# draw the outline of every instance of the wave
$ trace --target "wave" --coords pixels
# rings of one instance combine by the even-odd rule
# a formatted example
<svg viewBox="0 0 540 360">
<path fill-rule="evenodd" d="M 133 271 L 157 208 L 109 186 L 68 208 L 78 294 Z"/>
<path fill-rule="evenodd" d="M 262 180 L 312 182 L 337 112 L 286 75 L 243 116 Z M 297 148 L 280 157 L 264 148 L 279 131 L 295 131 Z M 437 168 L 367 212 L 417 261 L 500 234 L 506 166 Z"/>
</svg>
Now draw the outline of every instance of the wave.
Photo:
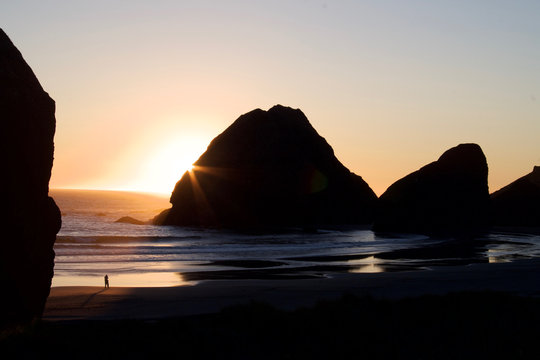
<svg viewBox="0 0 540 360">
<path fill-rule="evenodd" d="M 153 242 L 176 241 L 187 240 L 202 239 L 202 236 L 195 235 L 179 236 L 110 236 L 106 235 L 86 236 L 57 236 L 56 243 L 59 244 L 74 244 L 97 243 L 130 243 Z"/>
</svg>

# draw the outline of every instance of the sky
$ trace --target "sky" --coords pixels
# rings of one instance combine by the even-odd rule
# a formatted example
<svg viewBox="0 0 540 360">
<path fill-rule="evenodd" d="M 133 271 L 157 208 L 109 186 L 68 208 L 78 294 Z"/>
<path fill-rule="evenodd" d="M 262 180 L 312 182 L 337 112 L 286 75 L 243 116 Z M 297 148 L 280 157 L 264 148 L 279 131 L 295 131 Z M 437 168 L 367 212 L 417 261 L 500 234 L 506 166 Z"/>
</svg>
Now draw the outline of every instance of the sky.
<svg viewBox="0 0 540 360">
<path fill-rule="evenodd" d="M 304 0 L 240 1 L 94 0 L 90 1 L 20 0 L 0 3 L 0 25 L 22 53 L 45 89 L 56 102 L 55 160 L 50 188 L 118 189 L 170 193 L 184 171 L 204 152 L 208 143 L 241 115 L 256 108 L 268 109 L 277 103 L 302 110 L 320 135 L 328 141 L 340 161 L 353 172 L 363 177 L 378 195 L 398 179 L 436 159 L 446 150 L 463 142 L 479 143 L 488 159 L 490 192 L 495 190 L 532 171 L 534 165 L 540 165 L 540 2 L 523 0 L 432 0 L 314 1 Z"/>
</svg>

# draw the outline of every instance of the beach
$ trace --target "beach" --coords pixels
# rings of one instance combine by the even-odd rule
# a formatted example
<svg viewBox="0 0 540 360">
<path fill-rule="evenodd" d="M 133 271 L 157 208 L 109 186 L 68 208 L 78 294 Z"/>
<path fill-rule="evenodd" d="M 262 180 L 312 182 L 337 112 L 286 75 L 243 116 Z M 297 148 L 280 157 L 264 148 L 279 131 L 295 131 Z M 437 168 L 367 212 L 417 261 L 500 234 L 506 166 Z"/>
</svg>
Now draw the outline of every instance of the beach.
<svg viewBox="0 0 540 360">
<path fill-rule="evenodd" d="M 138 287 L 112 287 L 106 290 L 100 287 L 52 287 L 42 321 L 14 336 L 0 336 L 0 347 L 6 358 L 45 359 L 137 359 L 160 358 L 211 359 L 345 359 L 358 358 L 381 359 L 539 359 L 540 349 L 536 344 L 540 328 L 540 288 L 537 258 L 504 263 L 444 266 L 426 270 L 377 273 L 342 273 L 331 278 L 279 280 L 206 280 L 190 286 L 144 288 Z"/>
<path fill-rule="evenodd" d="M 332 229 L 309 233 L 298 231 L 270 234 L 237 233 L 229 231 L 115 223 L 115 219 L 125 215 L 144 218 L 149 199 L 134 194 L 67 191 L 57 194 L 63 210 L 64 224 L 55 245 L 55 275 L 42 320 L 15 336 L 5 336 L 0 342 L 9 358 L 92 358 L 141 359 L 166 357 L 196 359 L 338 359 L 342 358 L 399 359 L 477 358 L 538 359 L 540 351 L 535 345 L 540 328 L 540 238 L 536 232 L 505 228 L 466 241 L 409 234 L 380 234 L 367 229 Z M 105 273 L 109 278 L 111 288 L 103 288 Z"/>
<path fill-rule="evenodd" d="M 97 287 L 53 287 L 47 302 L 43 319 L 47 321 L 83 320 L 144 319 L 156 319 L 214 313 L 218 312 L 229 306 L 247 304 L 251 302 L 261 302 L 283 310 L 293 310 L 303 307 L 310 307 L 323 300 L 336 300 L 346 294 L 358 296 L 368 296 L 378 299 L 395 299 L 412 298 L 427 295 L 442 295 L 458 292 L 485 291 L 500 292 L 527 297 L 540 297 L 540 259 L 535 258 L 503 263 L 472 264 L 463 266 L 441 266 L 426 270 L 374 273 L 352 273 L 334 274 L 330 277 L 285 280 L 281 279 L 259 280 L 246 279 L 226 280 L 204 280 L 192 285 L 156 288 L 134 287 L 112 287 L 108 289 Z"/>
</svg>

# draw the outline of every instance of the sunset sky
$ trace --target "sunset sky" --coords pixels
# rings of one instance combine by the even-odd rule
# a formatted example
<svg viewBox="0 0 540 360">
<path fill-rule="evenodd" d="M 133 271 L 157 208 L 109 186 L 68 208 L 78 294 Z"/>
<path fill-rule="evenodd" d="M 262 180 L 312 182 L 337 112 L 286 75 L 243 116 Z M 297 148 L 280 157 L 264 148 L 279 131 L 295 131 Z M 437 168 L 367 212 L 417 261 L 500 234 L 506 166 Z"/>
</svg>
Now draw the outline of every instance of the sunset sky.
<svg viewBox="0 0 540 360">
<path fill-rule="evenodd" d="M 153 0 L 31 1 L 19 0 L 0 3 L 0 25 L 18 48 L 57 105 L 56 151 L 51 187 L 125 189 L 169 193 L 187 166 L 201 155 L 210 141 L 243 113 L 280 104 L 301 109 L 321 136 L 325 137 L 344 166 L 363 177 L 379 196 L 391 183 L 437 158 L 448 148 L 467 141 L 481 145 L 488 160 L 491 192 L 528 173 L 540 162 L 540 0 L 396 1 L 310 1 L 306 0 L 270 1 L 178 1 Z"/>
</svg>

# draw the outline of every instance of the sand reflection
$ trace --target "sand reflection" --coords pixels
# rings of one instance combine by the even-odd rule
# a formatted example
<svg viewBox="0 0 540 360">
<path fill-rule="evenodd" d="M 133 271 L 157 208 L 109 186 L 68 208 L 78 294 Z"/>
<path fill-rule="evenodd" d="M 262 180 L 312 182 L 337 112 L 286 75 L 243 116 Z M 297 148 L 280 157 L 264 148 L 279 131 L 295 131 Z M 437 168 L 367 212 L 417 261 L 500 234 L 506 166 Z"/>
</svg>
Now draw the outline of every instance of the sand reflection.
<svg viewBox="0 0 540 360">
<path fill-rule="evenodd" d="M 500 251 L 493 249 L 488 249 L 487 254 L 488 259 L 489 263 L 505 263 L 510 262 L 508 259 L 503 256 L 504 254 Z"/>
<path fill-rule="evenodd" d="M 174 272 L 150 272 L 146 273 L 129 273 L 109 274 L 110 287 L 167 287 L 193 285 L 193 281 L 185 281 L 181 274 Z M 104 286 L 104 281 L 103 276 L 93 275 L 55 275 L 52 281 L 52 287 L 67 286 Z"/>
<path fill-rule="evenodd" d="M 362 259 L 349 260 L 346 264 L 355 266 L 348 271 L 351 273 L 379 273 L 384 272 L 384 267 L 378 265 L 382 263 L 382 261 L 374 256 L 370 256 Z"/>
</svg>

